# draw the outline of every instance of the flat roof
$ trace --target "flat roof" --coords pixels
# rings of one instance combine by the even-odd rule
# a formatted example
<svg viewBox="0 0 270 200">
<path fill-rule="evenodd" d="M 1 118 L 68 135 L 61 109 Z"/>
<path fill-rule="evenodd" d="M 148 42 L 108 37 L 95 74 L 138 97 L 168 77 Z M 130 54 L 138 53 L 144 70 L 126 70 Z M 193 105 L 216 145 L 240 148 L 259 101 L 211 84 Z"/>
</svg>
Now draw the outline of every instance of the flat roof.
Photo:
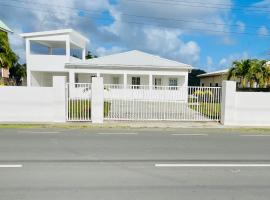
<svg viewBox="0 0 270 200">
<path fill-rule="evenodd" d="M 26 38 L 32 37 L 47 36 L 54 35 L 67 34 L 71 34 L 71 33 L 75 34 L 75 35 L 80 37 L 86 41 L 89 42 L 89 39 L 84 36 L 78 32 L 72 29 L 63 29 L 59 30 L 44 31 L 40 32 L 33 32 L 20 34 L 21 37 Z"/>
<path fill-rule="evenodd" d="M 228 73 L 229 69 L 225 69 L 223 70 L 215 71 L 203 74 L 197 76 L 197 77 L 201 77 L 216 76 L 226 74 Z"/>
</svg>

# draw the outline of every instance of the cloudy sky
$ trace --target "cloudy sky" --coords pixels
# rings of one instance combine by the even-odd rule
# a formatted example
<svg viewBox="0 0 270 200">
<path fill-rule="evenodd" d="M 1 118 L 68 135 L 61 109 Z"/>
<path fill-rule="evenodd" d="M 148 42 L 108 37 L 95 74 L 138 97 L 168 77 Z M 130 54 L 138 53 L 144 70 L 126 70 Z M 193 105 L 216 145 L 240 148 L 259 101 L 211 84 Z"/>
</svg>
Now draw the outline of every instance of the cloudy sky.
<svg viewBox="0 0 270 200">
<path fill-rule="evenodd" d="M 15 33 L 9 37 L 13 48 L 24 62 L 24 41 L 17 35 L 23 32 L 41 31 L 68 28 L 72 28 L 80 32 L 91 40 L 88 48 L 99 56 L 136 49 L 159 55 L 167 58 L 191 64 L 195 67 L 210 71 L 227 68 L 234 59 L 249 58 L 259 58 L 270 59 L 270 0 L 247 0 L 243 1 L 227 0 L 115 0 L 56 0 L 52 1 L 44 0 L 0 0 L 0 19 L 6 23 Z"/>
</svg>

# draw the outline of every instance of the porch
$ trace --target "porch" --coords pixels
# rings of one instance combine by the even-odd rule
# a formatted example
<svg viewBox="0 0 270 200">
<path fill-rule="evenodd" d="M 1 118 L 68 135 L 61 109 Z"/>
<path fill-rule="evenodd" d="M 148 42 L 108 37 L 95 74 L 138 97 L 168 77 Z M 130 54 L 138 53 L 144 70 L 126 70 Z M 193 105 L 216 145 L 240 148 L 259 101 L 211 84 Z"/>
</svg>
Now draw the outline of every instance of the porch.
<svg viewBox="0 0 270 200">
<path fill-rule="evenodd" d="M 88 83 L 92 83 L 92 77 L 103 77 L 104 83 L 106 85 L 110 85 L 113 87 L 120 89 L 119 87 L 130 88 L 145 89 L 146 87 L 153 88 L 157 89 L 163 87 L 187 87 L 188 78 L 186 74 L 180 74 L 178 75 L 174 73 L 157 73 L 153 74 L 149 73 L 124 73 L 120 74 L 109 73 L 111 74 L 105 73 L 87 73 L 73 72 L 69 72 L 69 83 L 71 84 Z"/>
</svg>

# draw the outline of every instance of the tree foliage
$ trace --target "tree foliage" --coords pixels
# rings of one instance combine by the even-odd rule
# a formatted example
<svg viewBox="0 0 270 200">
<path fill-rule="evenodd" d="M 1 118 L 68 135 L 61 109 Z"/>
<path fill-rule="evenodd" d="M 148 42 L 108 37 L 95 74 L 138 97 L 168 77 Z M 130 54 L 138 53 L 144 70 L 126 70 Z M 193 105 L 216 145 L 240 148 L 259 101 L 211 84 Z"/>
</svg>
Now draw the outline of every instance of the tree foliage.
<svg viewBox="0 0 270 200">
<path fill-rule="evenodd" d="M 263 60 L 253 59 L 245 59 L 247 60 L 234 61 L 232 66 L 229 71 L 228 76 L 228 80 L 234 79 L 238 79 L 240 81 L 242 89 L 243 88 L 248 87 L 248 85 L 253 88 L 255 84 L 256 85 L 262 88 L 269 87 L 270 87 L 270 66 L 266 65 L 267 61 Z"/>
<path fill-rule="evenodd" d="M 27 75 L 26 68 L 26 64 L 20 65 L 22 64 L 16 63 L 15 66 L 13 66 L 10 70 L 10 78 L 15 80 L 17 86 L 18 85 L 22 85 L 23 80 L 25 79 Z"/>
<path fill-rule="evenodd" d="M 88 50 L 86 57 L 85 55 L 86 59 L 90 59 L 97 58 L 97 56 L 91 53 L 93 52 L 89 51 Z"/>
<path fill-rule="evenodd" d="M 11 68 L 14 64 L 15 63 L 17 63 L 18 59 L 17 55 L 14 53 L 10 47 L 8 39 L 7 33 L 0 31 L 0 67 L 3 68 L 7 68 L 7 69 Z"/>
<path fill-rule="evenodd" d="M 204 70 L 196 69 L 192 69 L 191 73 L 189 73 L 189 78 L 188 82 L 189 81 L 188 85 L 191 86 L 200 86 L 200 78 L 196 76 L 198 76 L 198 75 L 206 73 Z"/>
</svg>

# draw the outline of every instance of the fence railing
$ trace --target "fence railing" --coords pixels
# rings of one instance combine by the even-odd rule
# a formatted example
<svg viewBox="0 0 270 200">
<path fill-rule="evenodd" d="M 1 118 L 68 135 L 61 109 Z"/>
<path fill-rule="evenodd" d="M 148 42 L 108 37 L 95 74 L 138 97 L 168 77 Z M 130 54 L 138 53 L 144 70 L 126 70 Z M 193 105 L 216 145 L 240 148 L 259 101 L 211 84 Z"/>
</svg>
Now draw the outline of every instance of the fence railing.
<svg viewBox="0 0 270 200">
<path fill-rule="evenodd" d="M 105 84 L 104 87 L 104 119 L 111 120 L 158 120 L 181 121 L 220 121 L 220 114 L 221 88 L 217 87 L 180 87 L 162 86 L 156 87 L 142 86 L 138 87 L 121 85 Z M 67 83 L 67 121 L 91 121 L 91 84 L 79 83 L 71 85 Z"/>
<path fill-rule="evenodd" d="M 160 87 L 160 90 L 146 89 L 144 86 L 144 89 L 131 88 L 123 89 L 121 95 L 119 92 L 112 90 L 110 95 L 105 96 L 106 107 L 104 107 L 106 115 L 104 117 L 109 120 L 159 120 L 182 121 L 220 121 L 220 107 L 221 89 L 217 87 L 177 87 L 177 90 L 171 90 L 171 87 L 164 87 Z"/>
<path fill-rule="evenodd" d="M 85 83 L 81 83 L 69 84 L 68 82 L 66 89 L 66 95 L 67 93 L 66 102 L 66 115 L 67 121 L 91 121 L 91 84 Z"/>
</svg>

